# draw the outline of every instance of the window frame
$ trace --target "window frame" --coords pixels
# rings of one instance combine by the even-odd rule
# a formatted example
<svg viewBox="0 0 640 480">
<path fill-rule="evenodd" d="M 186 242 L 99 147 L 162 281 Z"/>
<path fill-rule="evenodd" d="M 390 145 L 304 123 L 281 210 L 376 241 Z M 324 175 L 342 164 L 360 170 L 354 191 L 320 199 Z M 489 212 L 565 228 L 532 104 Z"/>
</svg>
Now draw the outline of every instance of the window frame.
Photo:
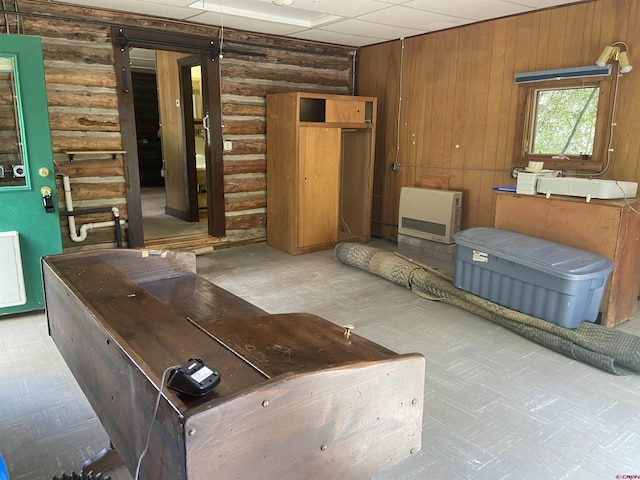
<svg viewBox="0 0 640 480">
<path fill-rule="evenodd" d="M 527 166 L 529 161 L 543 162 L 546 169 L 592 172 L 596 172 L 602 169 L 606 162 L 608 146 L 608 136 L 610 129 L 610 116 L 612 105 L 611 90 L 612 76 L 605 77 L 541 81 L 518 85 L 518 117 L 517 121 L 515 151 L 513 165 L 519 167 Z M 534 111 L 538 90 L 551 89 L 576 88 L 582 87 L 600 87 L 592 156 L 586 159 L 580 155 L 567 155 L 568 159 L 553 159 L 554 154 L 537 154 L 529 153 L 528 150 L 535 122 Z"/>
</svg>

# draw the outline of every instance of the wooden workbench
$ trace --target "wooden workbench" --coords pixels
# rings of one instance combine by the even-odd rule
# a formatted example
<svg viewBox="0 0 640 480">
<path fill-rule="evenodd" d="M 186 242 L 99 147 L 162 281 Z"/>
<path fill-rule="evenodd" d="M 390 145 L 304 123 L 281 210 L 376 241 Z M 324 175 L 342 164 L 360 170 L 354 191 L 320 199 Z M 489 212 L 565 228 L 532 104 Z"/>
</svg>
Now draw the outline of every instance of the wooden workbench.
<svg viewBox="0 0 640 480">
<path fill-rule="evenodd" d="M 613 261 L 614 267 L 605 290 L 600 308 L 601 316 L 600 323 L 605 326 L 612 327 L 635 316 L 637 309 L 640 266 L 640 215 L 632 211 L 624 200 L 592 200 L 588 203 L 582 197 L 553 196 L 547 199 L 544 195 L 524 195 L 501 192 L 496 195 L 495 227 L 545 239 L 595 253 Z M 640 210 L 640 204 L 634 198 L 630 202 L 635 210 Z"/>
<path fill-rule="evenodd" d="M 140 478 L 156 480 L 204 479 L 367 479 L 421 449 L 424 372 L 424 358 L 418 354 L 399 355 L 319 317 L 307 314 L 270 315 L 195 274 L 195 255 L 190 252 L 129 250 L 107 250 L 45 257 L 43 263 L 47 316 L 52 338 L 103 425 L 118 453 L 132 474 L 144 447 L 163 372 L 172 365 L 183 365 L 191 358 L 199 358 L 221 373 L 221 382 L 212 392 L 196 400 L 186 400 L 165 387 L 156 418 L 151 427 L 150 447 L 143 461 Z"/>
</svg>

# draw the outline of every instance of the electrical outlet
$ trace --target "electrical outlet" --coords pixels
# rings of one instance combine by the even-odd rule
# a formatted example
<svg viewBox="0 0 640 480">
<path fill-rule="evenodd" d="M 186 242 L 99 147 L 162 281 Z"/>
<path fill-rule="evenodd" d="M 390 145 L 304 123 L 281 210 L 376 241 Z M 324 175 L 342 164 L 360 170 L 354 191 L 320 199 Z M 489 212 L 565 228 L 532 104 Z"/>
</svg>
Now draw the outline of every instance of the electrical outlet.
<svg viewBox="0 0 640 480">
<path fill-rule="evenodd" d="M 223 142 L 223 150 L 226 151 L 231 151 L 233 147 L 232 142 L 227 140 Z"/>
</svg>

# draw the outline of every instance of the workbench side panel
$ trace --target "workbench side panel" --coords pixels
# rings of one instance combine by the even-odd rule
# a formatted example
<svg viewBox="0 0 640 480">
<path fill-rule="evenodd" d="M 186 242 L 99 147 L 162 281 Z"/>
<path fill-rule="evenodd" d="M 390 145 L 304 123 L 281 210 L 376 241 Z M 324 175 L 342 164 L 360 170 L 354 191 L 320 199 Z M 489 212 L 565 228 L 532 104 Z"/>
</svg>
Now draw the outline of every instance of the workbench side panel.
<svg viewBox="0 0 640 480">
<path fill-rule="evenodd" d="M 332 480 L 369 478 L 421 449 L 425 363 L 422 355 L 410 354 L 379 362 L 362 362 L 342 367 L 305 374 L 278 377 L 251 392 L 186 419 L 185 430 L 190 433 L 186 436 L 187 472 L 190 480 L 228 479 L 259 480 L 267 479 L 296 480 L 307 478 Z"/>
<path fill-rule="evenodd" d="M 602 325 L 611 327 L 633 317 L 637 308 L 639 253 L 638 224 L 640 220 L 636 214 L 630 215 L 629 208 L 624 201 L 605 200 L 593 200 L 588 204 L 583 199 L 572 197 L 552 197 L 548 199 L 541 195 L 522 195 L 506 193 L 497 193 L 494 227 L 542 238 L 595 253 L 613 261 L 614 269 L 609 277 L 600 308 Z"/>
<path fill-rule="evenodd" d="M 47 311 L 50 333 L 58 349 L 130 472 L 134 472 L 138 457 L 144 447 L 158 391 L 96 318 L 96 314 L 80 300 L 45 262 L 43 270 Z M 171 405 L 163 398 L 160 404 L 141 478 L 157 480 L 178 480 L 186 478 L 184 460 L 184 437 L 178 416 Z"/>
<path fill-rule="evenodd" d="M 638 294 L 640 286 L 640 215 L 628 208 L 623 208 L 620 212 L 620 229 L 617 236 L 625 241 L 619 240 L 616 245 L 614 265 L 617 265 L 618 273 L 612 280 L 611 291 L 618 291 L 616 311 L 619 322 L 612 318 L 605 325 L 611 327 L 625 319 L 630 319 L 634 317 L 637 311 L 638 299 Z M 640 207 L 636 203 L 636 210 Z"/>
</svg>

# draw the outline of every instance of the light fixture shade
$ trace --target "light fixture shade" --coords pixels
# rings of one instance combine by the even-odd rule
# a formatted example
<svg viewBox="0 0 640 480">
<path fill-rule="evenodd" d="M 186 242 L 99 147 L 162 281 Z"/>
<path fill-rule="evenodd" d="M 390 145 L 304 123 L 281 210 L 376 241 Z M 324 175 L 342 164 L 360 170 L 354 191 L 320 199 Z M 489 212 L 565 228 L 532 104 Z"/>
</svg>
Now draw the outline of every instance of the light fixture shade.
<svg viewBox="0 0 640 480">
<path fill-rule="evenodd" d="M 621 51 L 618 55 L 619 66 L 620 68 L 620 73 L 627 73 L 631 71 L 633 67 L 630 65 L 627 51 Z"/>
<path fill-rule="evenodd" d="M 272 3 L 277 6 L 290 6 L 294 4 L 294 0 L 272 0 Z"/>
<path fill-rule="evenodd" d="M 596 61 L 595 64 L 600 67 L 604 67 L 614 52 L 614 47 L 610 46 L 606 46 Z"/>
<path fill-rule="evenodd" d="M 519 73 L 515 73 L 515 83 L 519 84 L 553 80 L 560 80 L 574 78 L 587 78 L 605 76 L 610 76 L 612 68 L 610 64 L 606 64 L 603 66 L 593 66 L 573 67 L 560 69 Z"/>
</svg>

